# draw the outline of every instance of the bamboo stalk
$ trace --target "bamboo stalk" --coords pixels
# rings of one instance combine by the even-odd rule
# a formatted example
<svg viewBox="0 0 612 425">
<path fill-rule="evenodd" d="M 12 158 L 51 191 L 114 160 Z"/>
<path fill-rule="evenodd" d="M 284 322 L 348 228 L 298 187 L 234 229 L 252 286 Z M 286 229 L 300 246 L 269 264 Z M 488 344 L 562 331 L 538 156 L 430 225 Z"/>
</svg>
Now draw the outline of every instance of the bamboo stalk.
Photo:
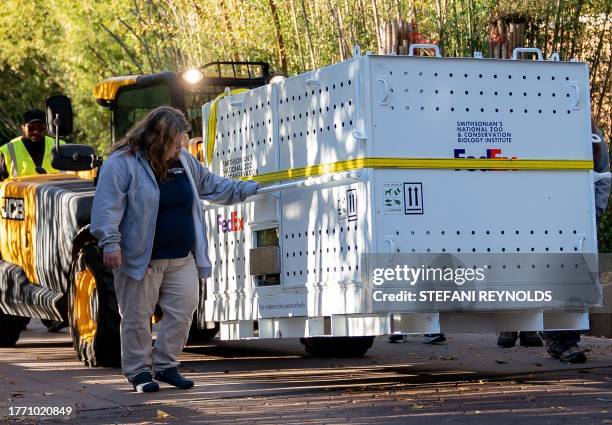
<svg viewBox="0 0 612 425">
<path fill-rule="evenodd" d="M 612 70 L 612 54 L 610 54 L 608 62 L 608 67 L 605 79 L 602 85 L 597 106 L 596 120 L 599 121 L 602 111 L 603 101 L 606 96 L 609 98 L 610 96 L 610 81 Z"/>
<path fill-rule="evenodd" d="M 380 26 L 380 23 L 378 14 L 378 10 L 376 0 L 372 0 L 372 5 L 374 21 L 374 25 L 377 30 Z M 383 46 L 381 42 L 381 35 L 379 31 L 378 30 L 376 34 L 379 52 Z"/>
<path fill-rule="evenodd" d="M 311 34 L 309 20 L 305 5 L 304 0 L 301 0 L 302 11 L 305 24 L 307 40 L 309 49 L 310 57 L 310 61 L 311 69 L 317 68 L 316 67 L 315 55 L 314 51 Z"/>
<path fill-rule="evenodd" d="M 301 69 L 303 72 L 306 68 L 304 54 L 302 47 L 300 34 L 298 30 L 297 21 L 297 17 L 294 4 L 294 0 L 290 0 L 290 5 L 292 20 L 295 36 L 296 42 L 298 49 L 299 54 L 302 68 Z"/>
<path fill-rule="evenodd" d="M 390 22 L 388 22 L 387 21 L 385 30 L 386 36 L 385 54 L 389 54 L 391 53 L 392 43 L 392 26 Z"/>
<path fill-rule="evenodd" d="M 395 54 L 399 53 L 398 52 L 398 25 L 397 21 L 392 21 L 391 26 L 392 36 L 391 34 L 392 40 L 392 52 Z"/>
</svg>

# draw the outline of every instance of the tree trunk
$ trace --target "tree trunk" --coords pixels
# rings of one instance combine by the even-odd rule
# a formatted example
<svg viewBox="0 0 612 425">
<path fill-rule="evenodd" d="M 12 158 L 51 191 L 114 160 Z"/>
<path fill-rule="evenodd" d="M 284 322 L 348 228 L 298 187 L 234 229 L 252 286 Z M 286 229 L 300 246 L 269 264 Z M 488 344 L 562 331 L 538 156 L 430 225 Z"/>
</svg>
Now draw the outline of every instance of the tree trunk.
<svg viewBox="0 0 612 425">
<path fill-rule="evenodd" d="M 557 0 L 557 5 L 555 21 L 554 32 L 552 44 L 551 49 L 551 53 L 556 51 L 558 52 L 557 46 L 558 40 L 561 21 L 561 15 L 563 3 L 563 0 Z"/>
<path fill-rule="evenodd" d="M 302 47 L 300 34 L 298 30 L 297 19 L 297 15 L 295 10 L 294 1 L 290 0 L 290 4 L 292 19 L 298 51 L 300 56 L 301 66 L 301 70 L 299 71 L 304 71 L 306 68 L 303 49 Z"/>
<path fill-rule="evenodd" d="M 603 21 L 605 26 L 603 31 L 600 33 L 600 37 L 595 53 L 593 61 L 591 65 L 591 70 L 590 74 L 591 84 L 592 85 L 596 75 L 600 62 L 602 49 L 604 44 L 604 41 L 607 37 L 608 28 L 607 27 L 608 20 L 612 7 L 612 2 L 608 2 L 605 14 L 605 17 Z"/>
<path fill-rule="evenodd" d="M 542 48 L 543 56 L 547 56 L 548 47 L 549 35 L 549 28 L 550 10 L 551 0 L 547 0 L 546 5 L 546 10 L 543 27 L 544 27 L 544 33 L 545 35 L 544 44 Z M 552 53 L 552 48 L 551 51 Z"/>
<path fill-rule="evenodd" d="M 288 75 L 287 64 L 287 59 L 286 57 L 284 43 L 281 31 L 281 28 L 276 7 L 274 0 L 268 0 L 273 19 L 276 35 L 276 41 L 277 47 L 279 54 L 279 58 L 282 71 L 284 75 Z"/>
<path fill-rule="evenodd" d="M 474 43 L 473 36 L 474 32 L 473 19 L 473 0 L 467 0 L 468 23 L 468 34 L 469 42 L 470 56 L 473 56 L 474 50 Z"/>
<path fill-rule="evenodd" d="M 453 29 L 452 33 L 453 43 L 453 51 L 452 56 L 458 56 L 458 47 L 460 43 L 459 36 L 458 21 L 458 17 L 456 5 L 456 0 L 450 0 L 452 7 L 452 25 Z"/>
<path fill-rule="evenodd" d="M 348 44 L 349 49 L 349 53 L 352 57 L 352 51 L 353 47 L 357 44 L 357 39 L 355 35 L 355 23 L 356 19 L 357 11 L 353 11 L 351 14 L 351 9 L 349 5 L 349 0 L 345 0 L 343 4 L 345 16 L 349 19 L 348 24 L 350 39 L 349 46 Z M 343 23 L 341 19 L 341 25 L 344 25 L 344 21 Z"/>
<path fill-rule="evenodd" d="M 345 53 L 343 43 L 343 38 L 342 31 L 339 18 L 338 16 L 338 12 L 331 3 L 330 0 L 327 0 L 329 11 L 335 21 L 337 32 L 338 48 L 340 57 L 340 61 L 345 61 Z"/>
<path fill-rule="evenodd" d="M 444 13 L 445 11 L 442 4 L 442 0 L 436 0 L 436 7 L 438 22 L 438 36 L 439 38 L 438 43 L 441 55 L 444 55 L 445 41 L 444 33 L 445 23 L 445 17 Z"/>
<path fill-rule="evenodd" d="M 576 51 L 576 44 L 581 37 L 581 25 L 579 20 L 582 7 L 584 3 L 584 0 L 577 0 L 577 3 L 575 11 L 572 25 L 572 29 L 571 46 L 569 50 L 569 58 L 573 58 Z"/>
<path fill-rule="evenodd" d="M 219 3 L 224 22 L 227 30 L 230 41 L 231 47 L 231 52 L 234 61 L 239 61 L 238 44 L 235 38 L 234 31 L 232 27 L 230 19 L 227 12 L 226 0 L 219 0 Z"/>
<path fill-rule="evenodd" d="M 376 0 L 372 0 L 372 6 L 374 22 L 374 27 L 376 30 L 376 34 L 378 50 L 379 52 L 383 47 L 383 46 L 381 42 L 380 25 L 380 20 L 379 20 L 377 4 Z M 387 53 L 386 51 L 385 54 Z"/>
<path fill-rule="evenodd" d="M 603 103 L 605 96 L 610 97 L 610 81 L 612 69 L 612 54 L 610 54 L 608 62 L 608 66 L 605 79 L 602 85 L 600 92 L 597 108 L 596 117 L 596 121 L 599 121 L 601 115 Z"/>
<path fill-rule="evenodd" d="M 310 61 L 311 69 L 316 68 L 316 64 L 315 57 L 310 28 L 309 20 L 305 5 L 304 0 L 301 0 L 302 11 L 305 23 L 306 33 L 309 50 L 310 57 Z"/>
</svg>

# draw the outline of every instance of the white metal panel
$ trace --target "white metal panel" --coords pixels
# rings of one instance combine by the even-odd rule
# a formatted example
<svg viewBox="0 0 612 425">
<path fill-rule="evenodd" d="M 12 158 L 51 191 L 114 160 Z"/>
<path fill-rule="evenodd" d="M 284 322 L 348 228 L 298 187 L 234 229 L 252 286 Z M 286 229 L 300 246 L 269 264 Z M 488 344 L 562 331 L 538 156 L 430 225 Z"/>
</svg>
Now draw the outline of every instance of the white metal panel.
<svg viewBox="0 0 612 425">
<path fill-rule="evenodd" d="M 389 157 L 453 158 L 455 148 L 466 149 L 466 156 L 485 157 L 487 148 L 502 149 L 502 156 L 524 159 L 591 159 L 590 120 L 590 104 L 587 65 L 576 62 L 515 61 L 484 59 L 408 57 L 404 56 L 370 56 L 371 79 L 372 137 L 374 156 Z M 465 125 L 465 123 L 486 123 L 495 125 Z M 479 133 L 485 137 L 471 137 L 471 133 Z"/>
<path fill-rule="evenodd" d="M 303 287 L 307 284 L 319 285 L 325 282 L 341 283 L 359 281 L 360 253 L 364 251 L 364 227 L 367 215 L 366 189 L 364 184 L 354 184 L 347 186 L 342 186 L 320 190 L 293 190 L 282 193 L 281 263 L 282 283 L 284 287 Z"/>
<path fill-rule="evenodd" d="M 404 170 L 375 170 L 375 195 L 372 203 L 376 216 L 376 252 L 455 253 L 459 252 L 494 253 L 597 253 L 597 244 L 594 219 L 594 204 L 592 180 L 589 172 L 581 171 L 554 172 L 534 171 Z M 410 183 L 420 183 L 422 188 L 422 213 L 406 214 L 405 209 Z M 399 209 L 391 209 L 385 204 L 389 199 L 401 202 Z M 397 187 L 400 192 L 398 198 L 389 197 L 388 190 Z"/>
<path fill-rule="evenodd" d="M 360 63 L 364 59 L 360 58 L 343 62 L 287 79 L 279 83 L 278 112 L 280 117 L 279 121 L 280 169 L 288 169 L 364 156 L 365 144 L 352 136 L 352 131 L 363 126 L 356 102 L 359 97 L 359 85 L 355 82 L 359 75 Z"/>
<path fill-rule="evenodd" d="M 273 85 L 268 85 L 239 94 L 223 98 L 217 102 L 217 127 L 213 159 L 210 165 L 211 171 L 217 174 L 233 178 L 246 177 L 267 172 L 278 170 L 278 154 L 275 133 L 276 129 L 274 109 L 277 88 Z"/>
</svg>

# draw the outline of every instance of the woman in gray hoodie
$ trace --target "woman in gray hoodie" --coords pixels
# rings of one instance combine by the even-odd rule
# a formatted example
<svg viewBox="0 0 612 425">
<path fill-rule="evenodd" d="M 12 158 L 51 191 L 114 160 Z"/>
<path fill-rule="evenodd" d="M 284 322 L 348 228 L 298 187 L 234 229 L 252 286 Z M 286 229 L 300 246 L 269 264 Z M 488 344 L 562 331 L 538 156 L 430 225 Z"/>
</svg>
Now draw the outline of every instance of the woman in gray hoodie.
<svg viewBox="0 0 612 425">
<path fill-rule="evenodd" d="M 124 138 L 113 147 L 111 154 L 101 169 L 92 210 L 91 231 L 103 249 L 103 261 L 105 266 L 112 269 L 121 320 L 120 326 L 122 370 L 137 392 L 155 392 L 160 388 L 155 380 L 168 383 L 179 388 L 192 388 L 193 381 L 186 379 L 179 373 L 177 359 L 185 344 L 198 299 L 199 278 L 210 277 L 211 265 L 207 255 L 207 243 L 204 218 L 200 199 L 223 204 L 237 203 L 256 193 L 258 185 L 252 181 L 235 181 L 214 175 L 182 147 L 190 126 L 180 110 L 163 106 L 150 112 L 128 132 Z M 156 304 L 160 305 L 164 316 L 153 348 L 150 323 Z"/>
</svg>

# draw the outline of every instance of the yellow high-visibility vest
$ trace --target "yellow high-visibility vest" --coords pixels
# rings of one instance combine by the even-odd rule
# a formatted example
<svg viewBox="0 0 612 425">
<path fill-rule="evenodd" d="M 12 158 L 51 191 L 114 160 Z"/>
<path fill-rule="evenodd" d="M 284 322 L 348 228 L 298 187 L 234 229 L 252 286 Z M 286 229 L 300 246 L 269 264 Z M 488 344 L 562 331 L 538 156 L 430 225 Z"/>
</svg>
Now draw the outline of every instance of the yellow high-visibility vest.
<svg viewBox="0 0 612 425">
<path fill-rule="evenodd" d="M 21 137 L 17 137 L 6 144 L 0 147 L 0 153 L 4 155 L 6 167 L 9 172 L 10 177 L 18 177 L 38 174 L 33 160 L 23 142 Z M 42 165 L 47 173 L 56 173 L 61 172 L 51 167 L 51 151 L 56 142 L 51 137 L 45 136 L 44 140 L 45 148 Z M 60 140 L 60 144 L 66 143 Z"/>
</svg>

